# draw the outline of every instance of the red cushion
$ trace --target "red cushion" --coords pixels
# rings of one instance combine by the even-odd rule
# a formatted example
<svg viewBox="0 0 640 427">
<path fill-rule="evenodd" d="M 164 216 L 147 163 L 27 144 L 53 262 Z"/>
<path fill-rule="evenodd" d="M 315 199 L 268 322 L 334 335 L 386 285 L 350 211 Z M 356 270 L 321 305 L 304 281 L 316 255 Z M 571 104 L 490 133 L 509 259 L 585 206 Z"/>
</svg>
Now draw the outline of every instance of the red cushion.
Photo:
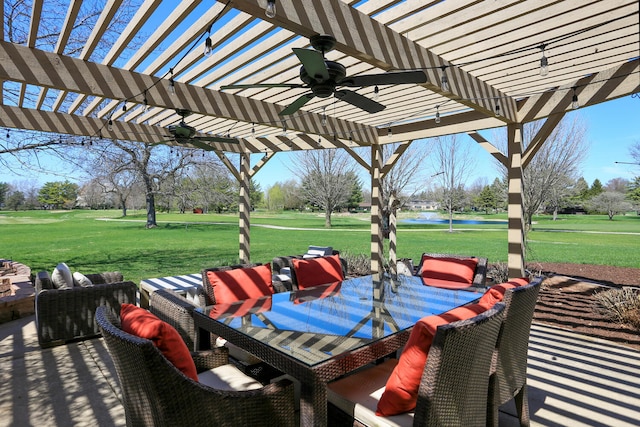
<svg viewBox="0 0 640 427">
<path fill-rule="evenodd" d="M 461 259 L 450 257 L 432 257 L 427 255 L 423 255 L 422 262 L 422 269 L 421 274 L 426 284 L 431 286 L 460 288 L 467 287 L 472 285 L 478 261 L 476 258 L 469 258 Z"/>
<path fill-rule="evenodd" d="M 292 261 L 296 277 L 298 289 L 303 289 L 307 287 L 330 283 L 344 280 L 342 266 L 338 255 L 333 255 L 324 257 L 307 259 L 293 259 Z"/>
<path fill-rule="evenodd" d="M 121 307 L 120 318 L 121 316 L 121 329 L 130 334 L 143 338 L 151 340 L 153 343 L 172 364 L 186 375 L 195 381 L 198 381 L 197 373 L 195 364 L 185 343 L 175 328 L 148 311 L 134 305 L 124 303 Z"/>
<path fill-rule="evenodd" d="M 529 279 L 525 277 L 517 278 L 501 284 L 492 286 L 489 290 L 486 291 L 477 304 L 484 306 L 487 310 L 491 308 L 497 303 L 502 301 L 505 293 L 507 289 L 510 289 L 525 285 L 529 283 Z"/>
<path fill-rule="evenodd" d="M 207 271 L 207 277 L 212 287 L 214 295 L 209 297 L 217 304 L 226 304 L 242 300 L 272 295 L 274 291 L 272 284 L 272 276 L 270 264 L 247 268 L 241 268 L 223 271 Z"/>
<path fill-rule="evenodd" d="M 305 302 L 329 297 L 340 293 L 342 282 L 335 282 L 329 284 L 310 287 L 303 289 L 297 290 L 294 295 L 294 304 L 300 304 Z"/>
<path fill-rule="evenodd" d="M 414 327 L 396 366 L 388 379 L 383 393 L 378 403 L 376 415 L 381 416 L 392 416 L 413 410 L 416 406 L 419 386 L 426 363 L 429 351 L 438 326 L 459 320 L 471 318 L 485 311 L 485 308 L 478 304 L 474 304 L 456 308 L 439 315 L 428 316 L 418 321 Z"/>
<path fill-rule="evenodd" d="M 243 302 L 239 302 L 224 304 L 217 304 L 212 307 L 209 314 L 213 319 L 222 319 L 230 317 L 240 317 L 245 315 L 270 311 L 272 307 L 272 298 L 268 297 L 262 297 L 256 299 L 254 298 L 241 301 Z"/>
</svg>

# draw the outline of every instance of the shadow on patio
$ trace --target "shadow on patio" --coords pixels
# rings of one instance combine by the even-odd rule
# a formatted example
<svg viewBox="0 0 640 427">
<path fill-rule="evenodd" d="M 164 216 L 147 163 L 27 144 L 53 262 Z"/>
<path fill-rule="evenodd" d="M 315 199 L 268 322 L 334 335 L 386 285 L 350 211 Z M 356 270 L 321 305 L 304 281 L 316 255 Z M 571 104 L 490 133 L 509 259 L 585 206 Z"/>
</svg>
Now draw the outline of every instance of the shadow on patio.
<svg viewBox="0 0 640 427">
<path fill-rule="evenodd" d="M 124 411 L 118 397 L 120 392 L 113 365 L 101 338 L 41 350 L 38 345 L 35 330 L 34 317 L 31 316 L 0 325 L 0 380 L 3 386 L 0 390 L 0 426 L 52 425 L 61 426 L 125 426 Z M 529 399 L 533 426 L 636 426 L 640 415 L 640 353 L 632 349 L 545 325 L 534 323 L 532 327 L 529 356 Z M 514 426 L 518 424 L 514 416 L 515 409 L 506 404 L 500 418 L 500 426 Z"/>
</svg>

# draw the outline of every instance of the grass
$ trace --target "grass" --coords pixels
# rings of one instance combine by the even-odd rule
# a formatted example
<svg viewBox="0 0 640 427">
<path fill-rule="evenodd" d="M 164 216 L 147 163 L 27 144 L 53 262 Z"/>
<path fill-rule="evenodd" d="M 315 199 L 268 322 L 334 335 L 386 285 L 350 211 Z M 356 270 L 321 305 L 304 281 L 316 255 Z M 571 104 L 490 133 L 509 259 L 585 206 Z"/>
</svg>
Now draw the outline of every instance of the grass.
<svg viewBox="0 0 640 427">
<path fill-rule="evenodd" d="M 119 270 L 130 280 L 137 282 L 145 278 L 192 273 L 206 267 L 236 263 L 238 259 L 238 222 L 236 214 L 158 214 L 158 228 L 145 230 L 146 213 L 142 211 L 131 212 L 123 220 L 119 211 L 80 211 L 54 211 L 0 212 L 0 257 L 16 260 L 31 267 L 32 271 L 51 270 L 59 262 L 65 261 L 73 271 L 92 272 Z M 554 223 L 546 217 L 538 217 L 529 238 L 527 262 L 562 262 L 639 267 L 638 252 L 640 245 L 640 216 L 615 217 L 611 222 L 604 216 L 567 216 Z M 257 211 L 251 215 L 251 256 L 253 262 L 269 262 L 274 256 L 303 253 L 309 244 L 330 246 L 350 254 L 368 254 L 370 250 L 369 217 L 365 214 L 333 216 L 333 229 L 324 229 L 324 215 L 320 213 L 300 213 L 294 212 L 274 213 Z M 470 254 L 488 257 L 491 262 L 507 262 L 507 229 L 505 224 L 454 227 L 455 233 L 448 233 L 448 225 L 400 224 L 398 234 L 398 257 L 418 259 L 422 252 Z M 481 219 L 506 219 L 505 215 L 482 215 Z M 637 234 L 601 234 L 596 232 Z"/>
</svg>

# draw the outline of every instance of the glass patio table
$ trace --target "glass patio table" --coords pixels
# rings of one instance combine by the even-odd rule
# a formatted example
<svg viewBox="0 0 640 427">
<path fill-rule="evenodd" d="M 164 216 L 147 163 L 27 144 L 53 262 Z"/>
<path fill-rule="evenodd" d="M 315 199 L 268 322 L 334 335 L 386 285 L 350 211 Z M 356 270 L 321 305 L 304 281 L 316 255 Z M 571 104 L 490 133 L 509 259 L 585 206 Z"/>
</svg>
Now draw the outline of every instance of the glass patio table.
<svg viewBox="0 0 640 427">
<path fill-rule="evenodd" d="M 219 304 L 194 310 L 194 318 L 197 334 L 198 348 L 207 347 L 209 333 L 220 335 L 229 342 L 254 355 L 277 369 L 298 379 L 301 385 L 300 412 L 302 425 L 327 426 L 327 383 L 360 367 L 384 357 L 400 349 L 406 342 L 413 326 L 422 317 L 445 312 L 478 299 L 480 293 L 462 290 L 450 290 L 425 286 L 421 277 L 405 276 L 370 275 L 297 291 L 278 293 L 268 297 L 246 300 L 231 304 Z"/>
</svg>

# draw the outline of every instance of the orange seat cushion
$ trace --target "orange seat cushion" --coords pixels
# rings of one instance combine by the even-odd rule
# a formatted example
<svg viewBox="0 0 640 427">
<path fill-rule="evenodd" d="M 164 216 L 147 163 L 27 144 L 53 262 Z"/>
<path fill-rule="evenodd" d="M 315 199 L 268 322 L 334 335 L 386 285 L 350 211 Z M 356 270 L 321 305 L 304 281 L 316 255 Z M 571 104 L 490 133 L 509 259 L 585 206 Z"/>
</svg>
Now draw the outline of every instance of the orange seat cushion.
<svg viewBox="0 0 640 427">
<path fill-rule="evenodd" d="M 512 289 L 521 286 L 523 286 L 529 283 L 529 279 L 525 277 L 517 278 L 501 284 L 495 285 L 485 292 L 485 293 L 477 303 L 483 306 L 488 310 L 493 307 L 497 303 L 502 301 L 505 293 L 507 289 Z"/>
<path fill-rule="evenodd" d="M 296 277 L 298 289 L 302 289 L 313 286 L 331 283 L 344 280 L 342 266 L 338 255 L 332 255 L 318 258 L 302 259 L 293 259 L 292 261 Z"/>
<path fill-rule="evenodd" d="M 453 288 L 461 288 L 468 287 L 472 285 L 475 272 L 478 262 L 477 258 L 469 258 L 461 259 L 450 257 L 432 257 L 427 255 L 423 255 L 422 262 L 421 275 L 425 283 L 431 286 Z"/>
<path fill-rule="evenodd" d="M 272 284 L 272 276 L 270 264 L 247 268 L 240 268 L 223 271 L 207 271 L 207 277 L 213 290 L 213 296 L 208 295 L 217 304 L 226 304 L 238 301 L 272 295 L 275 292 Z"/>
<path fill-rule="evenodd" d="M 148 311 L 134 305 L 124 303 L 121 307 L 120 317 L 122 330 L 132 335 L 151 340 L 153 343 L 171 363 L 188 377 L 198 382 L 197 372 L 195 364 L 185 343 L 175 328 Z"/>
<path fill-rule="evenodd" d="M 386 383 L 385 389 L 378 403 L 376 415 L 381 416 L 392 416 L 413 410 L 416 406 L 419 387 L 422 375 L 427 362 L 429 351 L 438 326 L 460 320 L 472 318 L 486 310 L 477 303 L 456 308 L 442 314 L 424 317 L 417 322 L 413 329 L 397 364 Z"/>
</svg>

